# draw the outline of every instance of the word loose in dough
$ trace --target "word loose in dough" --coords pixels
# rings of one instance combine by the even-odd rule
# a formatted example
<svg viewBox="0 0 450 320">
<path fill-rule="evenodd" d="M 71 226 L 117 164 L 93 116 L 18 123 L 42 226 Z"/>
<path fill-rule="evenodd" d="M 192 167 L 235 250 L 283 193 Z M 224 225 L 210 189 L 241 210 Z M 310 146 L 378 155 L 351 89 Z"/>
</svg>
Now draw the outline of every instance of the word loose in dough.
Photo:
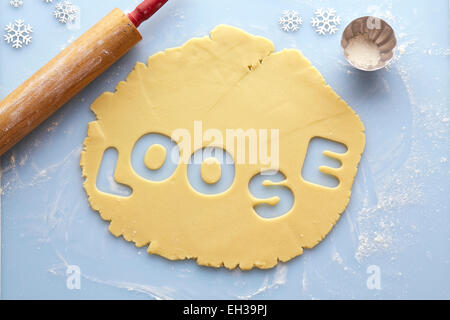
<svg viewBox="0 0 450 320">
<path fill-rule="evenodd" d="M 183 259 L 196 259 L 198 264 L 207 266 L 248 269 L 255 267 L 266 269 L 302 254 L 304 248 L 312 248 L 325 237 L 337 221 L 349 202 L 353 182 L 365 143 L 364 128 L 359 118 L 352 110 L 325 82 L 322 76 L 299 51 L 290 49 L 275 53 L 273 44 L 265 38 L 253 36 L 233 27 L 221 25 L 215 28 L 208 37 L 191 39 L 181 47 L 166 50 L 150 57 L 147 65 L 138 63 L 125 82 L 120 82 L 115 93 L 104 93 L 91 106 L 98 120 L 90 123 L 81 158 L 82 173 L 85 179 L 84 186 L 93 209 L 99 212 L 103 219 L 109 221 L 111 233 L 133 242 L 139 247 L 148 246 L 148 252 L 174 260 Z M 185 128 L 194 136 L 194 121 L 202 121 L 203 130 L 214 129 L 226 136 L 227 129 L 260 130 L 279 129 L 279 171 L 287 178 L 276 185 L 291 189 L 295 202 L 287 214 L 276 218 L 264 219 L 257 214 L 254 207 L 262 203 L 274 203 L 273 199 L 257 199 L 249 192 L 249 180 L 268 168 L 266 163 L 236 163 L 236 150 L 225 150 L 234 158 L 235 174 L 231 187 L 219 194 L 201 194 L 190 185 L 187 175 L 188 163 L 180 162 L 170 177 L 163 181 L 152 181 L 138 174 L 131 165 L 131 155 L 136 142 L 145 135 L 155 133 L 171 137 L 174 130 Z M 316 136 L 344 144 L 348 150 L 342 154 L 326 152 L 327 156 L 337 158 L 343 165 L 339 168 L 320 167 L 321 172 L 335 176 L 339 181 L 338 187 L 330 188 L 304 181 L 301 174 L 309 142 Z M 95 184 L 104 151 L 113 147 L 119 152 L 114 177 L 115 181 L 132 189 L 131 196 L 123 197 L 99 191 Z M 206 142 L 202 147 L 216 147 L 227 149 L 223 144 Z M 274 142 L 269 134 L 267 140 L 269 145 Z M 223 178 L 217 175 L 210 183 Z M 157 169 L 160 164 L 152 164 L 152 169 Z M 165 155 L 160 151 L 159 162 Z"/>
</svg>

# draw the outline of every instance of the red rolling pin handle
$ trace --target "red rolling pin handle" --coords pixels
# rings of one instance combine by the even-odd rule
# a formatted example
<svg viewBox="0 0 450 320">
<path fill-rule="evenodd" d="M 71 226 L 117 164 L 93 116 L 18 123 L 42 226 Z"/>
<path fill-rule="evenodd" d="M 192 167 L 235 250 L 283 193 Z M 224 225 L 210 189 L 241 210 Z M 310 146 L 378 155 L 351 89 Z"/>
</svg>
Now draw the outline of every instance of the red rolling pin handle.
<svg viewBox="0 0 450 320">
<path fill-rule="evenodd" d="M 145 0 L 132 12 L 128 14 L 128 16 L 132 23 L 137 27 L 144 21 L 148 19 L 160 9 L 168 0 Z"/>
</svg>

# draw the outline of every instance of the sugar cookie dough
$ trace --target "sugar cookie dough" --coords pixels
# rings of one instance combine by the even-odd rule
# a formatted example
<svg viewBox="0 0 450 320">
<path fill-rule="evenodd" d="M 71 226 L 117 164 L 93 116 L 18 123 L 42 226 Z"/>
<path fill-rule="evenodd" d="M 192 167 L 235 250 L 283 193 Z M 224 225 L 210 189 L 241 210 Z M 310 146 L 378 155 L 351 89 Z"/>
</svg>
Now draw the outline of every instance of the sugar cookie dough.
<svg viewBox="0 0 450 320">
<path fill-rule="evenodd" d="M 93 209 L 99 212 L 102 218 L 110 222 L 109 230 L 115 235 L 134 242 L 138 247 L 148 246 L 148 252 L 174 260 L 195 258 L 198 264 L 207 266 L 248 269 L 255 267 L 266 269 L 302 254 L 304 248 L 312 248 L 325 237 L 337 221 L 349 202 L 353 182 L 365 143 L 364 128 L 358 116 L 325 82 L 322 76 L 299 51 L 291 49 L 274 53 L 273 44 L 265 38 L 253 36 L 233 27 L 221 25 L 215 28 L 208 37 L 191 39 L 181 47 L 166 50 L 149 57 L 148 64 L 138 63 L 125 82 L 120 82 L 115 93 L 104 93 L 91 106 L 98 120 L 90 123 L 81 158 L 82 173 L 85 179 L 84 186 Z M 191 188 L 187 175 L 187 164 L 181 162 L 170 177 L 164 181 L 151 181 L 135 172 L 131 164 L 131 156 L 135 143 L 145 134 L 156 133 L 171 137 L 174 130 L 184 127 L 192 133 L 194 120 L 203 122 L 203 129 L 217 129 L 225 136 L 226 129 L 279 129 L 279 170 L 287 179 L 277 184 L 290 189 L 294 196 L 294 205 L 286 215 L 272 219 L 263 219 L 255 212 L 254 207 L 262 203 L 274 203 L 274 199 L 256 199 L 249 193 L 249 181 L 268 166 L 264 163 L 235 164 L 235 176 L 231 187 L 221 194 L 205 195 Z M 345 144 L 349 150 L 344 154 L 326 153 L 342 162 L 342 168 L 320 167 L 321 172 L 336 176 L 341 184 L 335 188 L 329 188 L 304 181 L 301 172 L 309 142 L 316 136 Z M 131 188 L 132 192 L 128 198 L 99 191 L 95 185 L 104 151 L 112 147 L 119 151 L 114 180 Z M 143 160 L 153 169 L 160 166 L 164 154 L 156 147 L 157 161 Z M 235 150 L 225 150 L 235 159 Z M 273 143 L 269 134 L 268 143 Z"/>
</svg>

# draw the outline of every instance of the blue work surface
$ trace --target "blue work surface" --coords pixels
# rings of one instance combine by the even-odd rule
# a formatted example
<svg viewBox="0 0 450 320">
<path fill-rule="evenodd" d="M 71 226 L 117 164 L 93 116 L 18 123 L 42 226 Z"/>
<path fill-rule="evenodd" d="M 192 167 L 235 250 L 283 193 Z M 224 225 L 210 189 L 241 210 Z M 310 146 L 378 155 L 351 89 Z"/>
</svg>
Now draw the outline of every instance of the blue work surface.
<svg viewBox="0 0 450 320">
<path fill-rule="evenodd" d="M 7 299 L 37 298 L 90 299 L 106 298 L 143 299 L 217 298 L 292 299 L 365 298 L 450 298 L 450 191 L 449 30 L 449 4 L 448 0 L 432 1 L 357 0 L 352 1 L 170 0 L 168 4 L 140 29 L 145 39 L 129 53 L 36 130 L 1 158 L 1 295 Z M 124 79 L 138 61 L 145 62 L 150 55 L 167 48 L 179 46 L 192 37 L 204 36 L 218 24 L 229 24 L 273 40 L 277 50 L 296 47 L 317 67 L 334 90 L 353 107 L 365 125 L 367 143 L 348 208 L 329 235 L 319 245 L 300 256 L 271 270 L 233 271 L 200 267 L 193 261 L 171 261 L 151 255 L 120 238 L 114 238 L 108 231 L 108 225 L 90 207 L 83 188 L 79 161 L 88 123 L 95 118 L 89 106 L 102 92 L 114 90 L 117 83 Z M 115 7 L 130 11 L 140 1 L 118 0 L 110 1 L 72 0 L 80 9 L 80 20 L 69 27 L 57 22 L 53 15 L 53 5 L 42 1 L 24 0 L 24 6 L 16 9 L 3 0 L 0 5 L 0 23 L 2 27 L 15 19 L 23 19 L 34 27 L 33 43 L 17 51 L 0 40 L 0 99 L 4 97 L 86 30 Z M 397 55 L 390 68 L 371 73 L 360 72 L 348 66 L 341 52 L 340 35 L 345 25 L 355 17 L 373 15 L 384 18 L 394 27 L 398 40 Z M 332 36 L 318 36 L 309 24 L 313 12 L 320 7 L 333 7 L 342 18 L 341 30 Z M 303 25 L 298 32 L 286 33 L 279 28 L 278 20 L 285 9 L 297 10 L 303 18 Z"/>
</svg>

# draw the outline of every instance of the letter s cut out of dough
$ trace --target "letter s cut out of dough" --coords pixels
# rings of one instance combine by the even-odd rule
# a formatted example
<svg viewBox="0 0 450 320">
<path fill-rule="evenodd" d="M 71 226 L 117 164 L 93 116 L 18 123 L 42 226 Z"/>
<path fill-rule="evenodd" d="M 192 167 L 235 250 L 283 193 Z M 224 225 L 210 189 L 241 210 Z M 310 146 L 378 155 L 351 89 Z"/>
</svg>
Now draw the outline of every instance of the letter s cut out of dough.
<svg viewBox="0 0 450 320">
<path fill-rule="evenodd" d="M 191 39 L 181 47 L 166 50 L 150 57 L 147 65 L 138 63 L 125 82 L 120 82 L 115 93 L 104 93 L 91 106 L 98 120 L 90 123 L 81 160 L 85 188 L 92 208 L 100 213 L 102 219 L 110 221 L 110 233 L 133 242 L 139 247 L 148 246 L 148 252 L 174 260 L 183 259 L 196 259 L 198 264 L 207 266 L 248 269 L 255 267 L 266 269 L 302 254 L 304 248 L 313 248 L 328 234 L 348 204 L 355 175 L 365 144 L 364 127 L 357 115 L 325 82 L 322 76 L 299 51 L 290 49 L 274 53 L 273 44 L 265 38 L 253 36 L 233 27 L 221 25 L 215 28 L 208 37 Z M 223 193 L 212 195 L 199 194 L 190 186 L 187 176 L 187 164 L 181 161 L 171 176 L 164 181 L 149 181 L 135 172 L 131 165 L 131 153 L 136 142 L 145 134 L 156 133 L 171 137 L 175 129 L 184 128 L 194 135 L 193 122 L 202 120 L 204 131 L 210 129 L 219 130 L 225 138 L 227 129 L 279 130 L 279 170 L 287 179 L 278 184 L 289 188 L 294 196 L 294 203 L 288 214 L 272 219 L 261 218 L 254 210 L 254 206 L 269 200 L 255 199 L 249 191 L 249 181 L 267 167 L 265 163 L 237 164 L 235 150 L 225 150 L 233 157 L 235 164 L 235 176 L 231 187 Z M 345 144 L 349 150 L 343 154 L 326 153 L 342 162 L 340 169 L 320 168 L 323 172 L 334 175 L 340 182 L 336 188 L 328 188 L 310 183 L 302 179 L 301 171 L 309 143 L 315 136 Z M 133 190 L 129 198 L 100 192 L 95 185 L 104 151 L 111 147 L 117 149 L 119 154 L 114 176 L 115 181 L 128 186 Z"/>
</svg>

